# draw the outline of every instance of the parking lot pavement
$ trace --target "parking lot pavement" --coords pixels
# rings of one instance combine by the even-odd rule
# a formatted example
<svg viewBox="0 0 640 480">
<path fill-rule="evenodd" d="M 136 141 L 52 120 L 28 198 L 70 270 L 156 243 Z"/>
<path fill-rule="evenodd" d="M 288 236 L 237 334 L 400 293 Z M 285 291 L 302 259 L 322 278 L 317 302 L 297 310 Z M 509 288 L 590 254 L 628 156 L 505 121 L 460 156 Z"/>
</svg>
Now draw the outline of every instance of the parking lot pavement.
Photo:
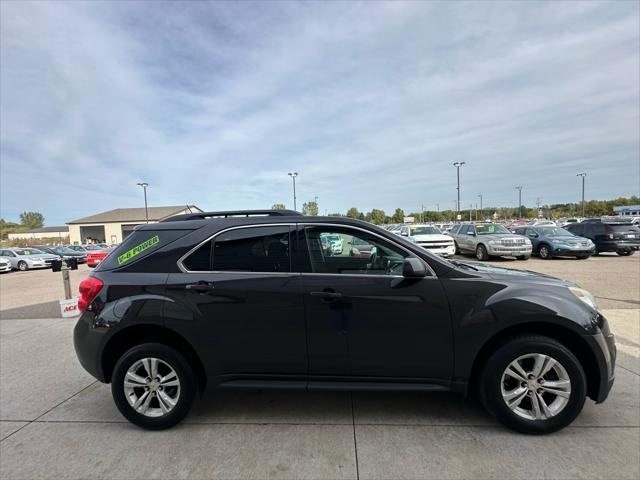
<svg viewBox="0 0 640 480">
<path fill-rule="evenodd" d="M 640 342 L 638 337 L 639 309 L 604 310 L 618 336 L 619 360 L 616 383 L 607 402 L 599 406 L 589 401 L 573 425 L 553 435 L 541 437 L 520 435 L 503 428 L 471 401 L 449 393 L 345 393 L 260 391 L 252 392 L 206 392 L 183 423 L 169 431 L 146 432 L 124 421 L 112 402 L 109 386 L 95 381 L 78 365 L 73 352 L 71 334 L 75 319 L 0 320 L 0 477 L 9 479 L 54 478 L 394 478 L 638 478 L 640 469 Z"/>
</svg>

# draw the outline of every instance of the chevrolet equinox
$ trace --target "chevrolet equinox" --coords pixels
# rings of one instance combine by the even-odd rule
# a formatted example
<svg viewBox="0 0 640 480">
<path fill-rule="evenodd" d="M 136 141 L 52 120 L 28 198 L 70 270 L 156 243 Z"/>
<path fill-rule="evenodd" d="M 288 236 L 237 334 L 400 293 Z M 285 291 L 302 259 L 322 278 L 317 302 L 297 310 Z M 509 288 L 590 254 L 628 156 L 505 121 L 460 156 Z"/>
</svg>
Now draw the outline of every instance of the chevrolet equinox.
<svg viewBox="0 0 640 480">
<path fill-rule="evenodd" d="M 218 388 L 328 390 L 452 391 L 476 394 L 487 410 L 507 427 L 526 433 L 549 433 L 570 424 L 580 412 L 587 396 L 599 403 L 605 400 L 613 384 L 616 347 L 606 319 L 598 310 L 593 295 L 573 283 L 535 273 L 445 260 L 394 234 L 365 222 L 346 218 L 301 216 L 297 211 L 213 212 L 180 215 L 139 227 L 80 284 L 79 317 L 74 333 L 75 350 L 83 367 L 101 382 L 111 383 L 113 399 L 123 416 L 140 427 L 157 430 L 174 426 L 188 413 L 197 393 L 208 386 Z M 323 238 L 338 236 L 345 247 L 341 253 L 323 247 Z M 367 246 L 368 255 L 350 255 L 353 246 Z"/>
</svg>

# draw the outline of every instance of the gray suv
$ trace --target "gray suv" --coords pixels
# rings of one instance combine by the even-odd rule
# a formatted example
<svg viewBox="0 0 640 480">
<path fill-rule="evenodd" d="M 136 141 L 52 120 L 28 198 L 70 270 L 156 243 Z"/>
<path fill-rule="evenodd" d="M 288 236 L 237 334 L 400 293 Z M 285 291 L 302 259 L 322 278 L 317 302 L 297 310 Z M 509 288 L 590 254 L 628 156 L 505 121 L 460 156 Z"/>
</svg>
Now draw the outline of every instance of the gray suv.
<svg viewBox="0 0 640 480">
<path fill-rule="evenodd" d="M 532 245 L 530 240 L 524 236 L 512 234 L 502 224 L 486 223 L 463 223 L 454 227 L 448 234 L 453 237 L 456 248 L 456 253 L 474 253 L 477 259 L 483 261 L 487 260 L 492 256 L 510 256 L 515 257 L 519 260 L 526 260 L 531 256 L 532 250 Z"/>
</svg>

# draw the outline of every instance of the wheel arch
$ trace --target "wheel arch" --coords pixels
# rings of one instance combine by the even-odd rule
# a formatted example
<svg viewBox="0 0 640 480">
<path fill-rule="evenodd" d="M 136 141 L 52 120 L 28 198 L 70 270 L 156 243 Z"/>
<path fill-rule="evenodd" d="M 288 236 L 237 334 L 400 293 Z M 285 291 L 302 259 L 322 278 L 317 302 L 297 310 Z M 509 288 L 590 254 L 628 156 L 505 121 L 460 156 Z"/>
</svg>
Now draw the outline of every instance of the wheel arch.
<svg viewBox="0 0 640 480">
<path fill-rule="evenodd" d="M 546 322 L 529 322 L 508 327 L 498 332 L 487 340 L 477 353 L 473 362 L 469 379 L 468 390 L 477 391 L 481 370 L 493 352 L 501 345 L 510 339 L 522 335 L 541 335 L 549 337 L 561 343 L 573 353 L 582 365 L 587 381 L 587 396 L 593 399 L 597 399 L 601 385 L 601 375 L 596 357 L 587 343 L 580 334 L 564 326 Z"/>
<path fill-rule="evenodd" d="M 106 383 L 110 383 L 116 362 L 127 350 L 142 343 L 153 342 L 164 344 L 182 353 L 194 370 L 199 389 L 203 391 L 206 386 L 206 375 L 204 367 L 197 353 L 189 343 L 178 333 L 173 330 L 159 325 L 149 324 L 139 324 L 130 326 L 119 331 L 110 338 L 103 350 L 101 358 L 101 367 Z"/>
</svg>

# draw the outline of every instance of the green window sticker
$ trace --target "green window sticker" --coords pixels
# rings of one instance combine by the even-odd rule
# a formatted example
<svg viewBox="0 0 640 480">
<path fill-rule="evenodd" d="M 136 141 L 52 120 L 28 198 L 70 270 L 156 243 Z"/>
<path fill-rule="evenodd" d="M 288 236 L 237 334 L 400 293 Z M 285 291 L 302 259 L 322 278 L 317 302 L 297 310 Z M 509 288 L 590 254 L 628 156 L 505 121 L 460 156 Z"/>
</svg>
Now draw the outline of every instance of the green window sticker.
<svg viewBox="0 0 640 480">
<path fill-rule="evenodd" d="M 136 246 L 119 256 L 118 257 L 118 264 L 121 265 L 128 261 L 137 255 L 157 244 L 158 244 L 160 240 L 158 235 L 150 238 L 144 242 Z"/>
</svg>

